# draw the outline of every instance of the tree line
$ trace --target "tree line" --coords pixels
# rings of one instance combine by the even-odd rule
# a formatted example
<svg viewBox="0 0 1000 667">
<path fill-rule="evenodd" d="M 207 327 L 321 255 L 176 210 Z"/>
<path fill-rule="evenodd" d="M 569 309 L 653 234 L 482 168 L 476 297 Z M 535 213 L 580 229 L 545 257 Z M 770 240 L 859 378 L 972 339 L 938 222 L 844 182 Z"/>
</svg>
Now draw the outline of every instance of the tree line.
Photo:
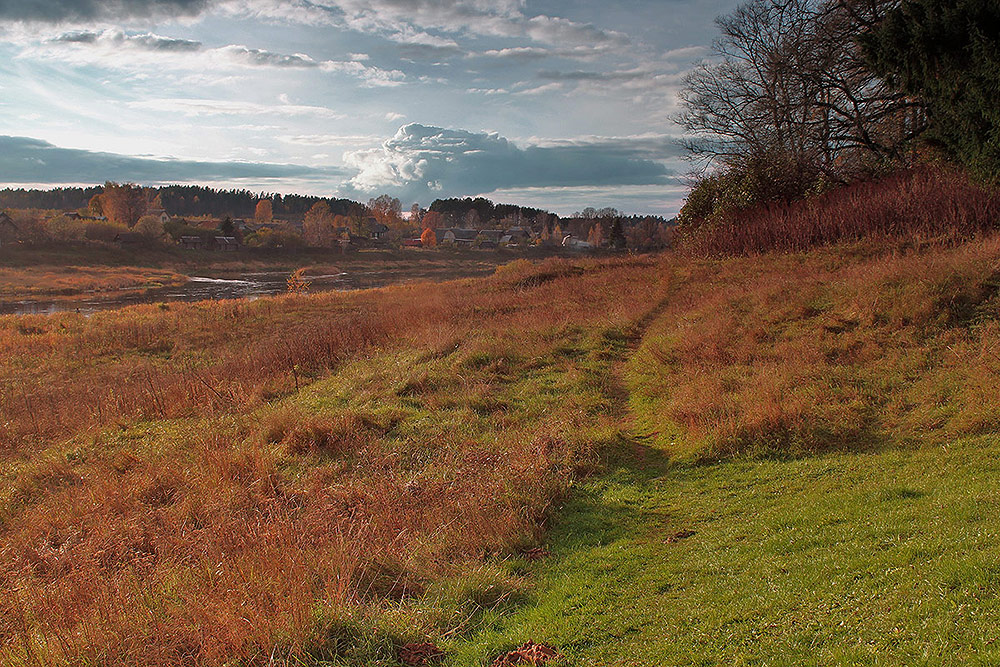
<svg viewBox="0 0 1000 667">
<path fill-rule="evenodd" d="M 868 179 L 911 165 L 930 156 L 958 163 L 988 182 L 1000 180 L 1000 29 L 1000 4 L 993 0 L 751 0 L 717 21 L 720 32 L 711 57 L 687 76 L 681 97 L 682 110 L 677 119 L 692 138 L 685 144 L 699 174 L 680 217 L 684 224 L 709 220 L 765 202 L 795 200 L 851 182 Z"/>
</svg>

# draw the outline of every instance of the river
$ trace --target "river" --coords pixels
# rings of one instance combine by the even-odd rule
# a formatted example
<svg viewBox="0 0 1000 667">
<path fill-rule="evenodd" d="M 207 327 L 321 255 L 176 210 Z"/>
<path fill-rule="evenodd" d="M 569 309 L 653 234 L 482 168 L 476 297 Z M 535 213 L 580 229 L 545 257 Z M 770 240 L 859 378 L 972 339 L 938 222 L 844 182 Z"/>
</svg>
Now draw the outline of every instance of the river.
<svg viewBox="0 0 1000 667">
<path fill-rule="evenodd" d="M 78 298 L 46 299 L 0 300 L 0 315 L 50 314 L 69 311 L 86 314 L 130 305 L 146 303 L 232 299 L 252 299 L 287 292 L 288 271 L 259 271 L 221 277 L 191 276 L 185 284 L 153 289 L 120 292 L 113 296 L 85 295 Z M 412 281 L 438 281 L 483 275 L 492 272 L 495 264 L 485 262 L 475 265 L 465 265 L 444 269 L 440 267 L 408 267 L 403 270 L 389 270 L 368 267 L 315 276 L 307 275 L 310 292 L 341 291 L 371 288 Z"/>
</svg>

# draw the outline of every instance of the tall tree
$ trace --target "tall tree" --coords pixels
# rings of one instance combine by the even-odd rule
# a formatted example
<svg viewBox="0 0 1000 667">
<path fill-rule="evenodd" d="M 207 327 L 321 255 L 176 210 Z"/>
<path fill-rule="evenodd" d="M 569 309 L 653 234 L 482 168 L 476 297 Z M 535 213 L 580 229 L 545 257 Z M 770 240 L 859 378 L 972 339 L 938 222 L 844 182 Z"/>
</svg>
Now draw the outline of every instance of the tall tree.
<svg viewBox="0 0 1000 667">
<path fill-rule="evenodd" d="M 378 197 L 370 199 L 368 203 L 368 208 L 375 219 L 379 222 L 393 228 L 398 228 L 402 226 L 401 210 L 402 211 L 400 200 L 385 194 Z"/>
<path fill-rule="evenodd" d="M 313 205 L 305 215 L 303 223 L 303 236 L 308 244 L 313 246 L 328 247 L 333 243 L 333 228 L 334 218 L 329 205 L 325 200 L 320 200 Z"/>
<path fill-rule="evenodd" d="M 270 222 L 273 218 L 273 206 L 271 200 L 267 198 L 259 200 L 256 204 L 254 217 L 257 222 Z"/>
<path fill-rule="evenodd" d="M 758 176 L 748 186 L 760 189 L 760 199 L 799 196 L 821 179 L 840 183 L 906 157 L 907 143 L 923 130 L 918 102 L 889 86 L 868 65 L 857 37 L 899 0 L 749 0 L 718 22 L 722 35 L 714 46 L 715 56 L 688 74 L 682 96 L 684 110 L 677 120 L 696 138 L 687 143 L 691 156 L 709 163 Z"/>
<path fill-rule="evenodd" d="M 930 124 L 927 139 L 989 181 L 1000 182 L 1000 31 L 1000 4 L 995 0 L 907 0 L 892 10 L 863 41 L 873 66 L 901 91 L 921 98 L 927 106 Z"/>
<path fill-rule="evenodd" d="M 145 213 L 147 206 L 147 197 L 140 186 L 128 183 L 121 184 L 106 181 L 103 192 L 100 196 L 101 209 L 110 221 L 130 227 L 134 226 L 141 216 Z"/>
</svg>

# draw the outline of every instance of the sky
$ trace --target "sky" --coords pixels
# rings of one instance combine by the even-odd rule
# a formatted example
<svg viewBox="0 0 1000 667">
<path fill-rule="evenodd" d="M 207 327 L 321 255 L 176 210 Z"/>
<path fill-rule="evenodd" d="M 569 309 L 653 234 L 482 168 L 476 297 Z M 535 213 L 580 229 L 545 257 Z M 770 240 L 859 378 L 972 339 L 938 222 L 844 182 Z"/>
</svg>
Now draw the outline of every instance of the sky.
<svg viewBox="0 0 1000 667">
<path fill-rule="evenodd" d="M 484 196 L 497 201 L 535 206 L 566 215 L 589 206 L 612 206 L 628 213 L 674 215 L 685 198 L 688 167 L 678 142 L 682 130 L 672 121 L 685 72 L 707 56 L 716 32 L 714 19 L 735 9 L 736 0 L 79 0 L 0 0 L 0 187 L 49 187 L 121 181 L 149 184 L 188 183 L 367 200 L 383 193 L 427 206 L 438 197 Z"/>
</svg>

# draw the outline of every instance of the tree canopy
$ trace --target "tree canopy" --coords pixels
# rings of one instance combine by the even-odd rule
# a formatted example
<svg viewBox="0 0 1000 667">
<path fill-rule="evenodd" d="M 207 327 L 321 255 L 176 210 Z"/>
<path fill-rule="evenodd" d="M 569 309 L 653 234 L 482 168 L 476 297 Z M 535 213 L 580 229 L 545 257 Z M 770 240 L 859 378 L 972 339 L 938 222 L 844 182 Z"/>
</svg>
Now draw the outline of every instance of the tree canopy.
<svg viewBox="0 0 1000 667">
<path fill-rule="evenodd" d="M 952 158 L 968 167 L 975 173 L 995 182 L 1000 180 L 1000 28 L 1000 4 L 995 0 L 906 0 L 891 10 L 872 32 L 864 38 L 865 50 L 874 69 L 901 91 L 921 99 L 926 106 L 929 119 L 927 138 Z"/>
</svg>

